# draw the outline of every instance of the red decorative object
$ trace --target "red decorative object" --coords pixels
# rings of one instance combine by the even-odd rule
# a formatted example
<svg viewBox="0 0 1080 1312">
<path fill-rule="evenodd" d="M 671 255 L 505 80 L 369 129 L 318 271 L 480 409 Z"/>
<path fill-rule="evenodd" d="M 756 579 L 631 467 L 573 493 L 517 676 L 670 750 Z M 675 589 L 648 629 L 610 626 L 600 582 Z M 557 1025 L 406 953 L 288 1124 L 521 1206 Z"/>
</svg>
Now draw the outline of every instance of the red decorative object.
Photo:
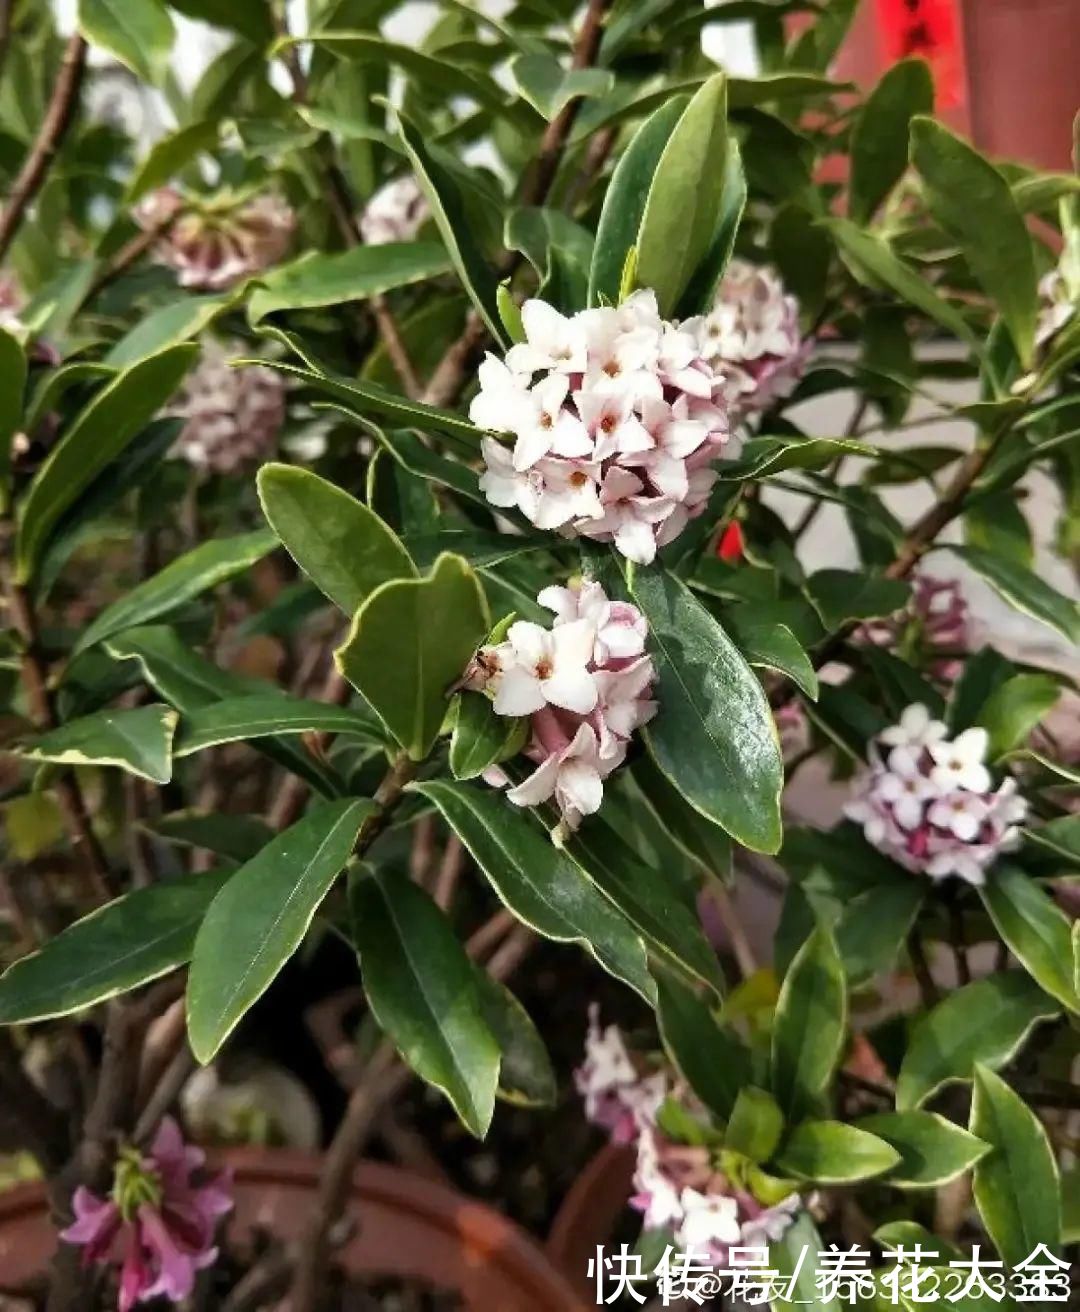
<svg viewBox="0 0 1080 1312">
<path fill-rule="evenodd" d="M 951 109 L 965 103 L 967 89 L 961 21 L 957 0 L 877 0 L 879 33 L 885 66 L 911 56 L 921 57 L 929 63 L 934 76 L 938 109 Z"/>
<path fill-rule="evenodd" d="M 731 521 L 725 528 L 721 534 L 716 547 L 716 556 L 721 560 L 734 563 L 741 559 L 744 551 L 744 542 L 741 527 L 737 521 Z"/>
</svg>

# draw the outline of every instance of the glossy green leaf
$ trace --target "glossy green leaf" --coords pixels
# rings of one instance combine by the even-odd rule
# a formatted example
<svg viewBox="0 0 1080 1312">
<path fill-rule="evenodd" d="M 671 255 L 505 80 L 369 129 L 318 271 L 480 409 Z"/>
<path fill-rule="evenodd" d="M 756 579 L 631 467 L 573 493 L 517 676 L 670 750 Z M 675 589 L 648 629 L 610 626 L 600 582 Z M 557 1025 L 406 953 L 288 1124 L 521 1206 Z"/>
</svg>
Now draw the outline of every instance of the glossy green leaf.
<svg viewBox="0 0 1080 1312">
<path fill-rule="evenodd" d="M 152 821 L 141 822 L 140 827 L 165 842 L 182 847 L 205 850 L 233 864 L 242 864 L 256 855 L 274 836 L 274 832 L 262 818 L 254 815 L 190 809 L 172 812 Z"/>
<path fill-rule="evenodd" d="M 1070 864 L 1080 863 L 1080 815 L 1068 815 L 1025 829 L 1025 837 L 1032 843 L 1066 858 Z"/>
<path fill-rule="evenodd" d="M 977 1064 L 997 1070 L 1011 1061 L 1022 1048 L 1035 1025 L 1060 1015 L 1061 1007 L 1021 970 L 1002 972 L 966 985 L 945 997 L 936 1007 L 915 1022 L 897 1079 L 896 1106 L 902 1112 L 920 1107 L 945 1084 L 972 1080 Z"/>
<path fill-rule="evenodd" d="M 980 890 L 981 899 L 999 934 L 1019 961 L 1043 989 L 1072 1012 L 1080 1012 L 1080 1003 L 1074 979 L 1070 921 L 1046 892 L 1019 866 L 1002 859 L 988 873 L 986 884 Z"/>
<path fill-rule="evenodd" d="M 823 926 L 813 932 L 796 955 L 785 976 L 778 999 L 772 1034 L 771 1063 L 771 1088 L 787 1118 L 793 1120 L 823 1108 L 846 1043 L 847 1015 L 847 988 L 841 960 L 833 934 Z"/>
<path fill-rule="evenodd" d="M 529 732 L 527 717 L 516 718 L 496 715 L 488 698 L 479 694 L 464 692 L 460 696 L 452 733 L 449 760 L 454 778 L 465 780 L 478 777 L 489 767 L 518 754 L 526 743 Z"/>
<path fill-rule="evenodd" d="M 911 157 L 924 182 L 931 209 L 942 226 L 958 242 L 976 278 L 1001 312 L 1023 365 L 1031 363 L 1035 329 L 1039 308 L 1032 240 L 1005 178 L 987 159 L 936 120 L 921 116 L 914 118 L 911 129 Z"/>
<path fill-rule="evenodd" d="M 929 65 L 922 59 L 910 58 L 899 61 L 886 71 L 863 105 L 853 129 L 851 144 L 850 217 L 856 224 L 866 224 L 908 168 L 910 123 L 914 115 L 931 113 L 934 105 L 934 85 Z"/>
<path fill-rule="evenodd" d="M 266 529 L 230 538 L 207 541 L 172 562 L 151 578 L 138 585 L 103 611 L 82 633 L 72 649 L 75 655 L 124 630 L 147 623 L 181 607 L 206 591 L 248 570 L 278 545 L 275 535 Z"/>
<path fill-rule="evenodd" d="M 877 1114 L 860 1118 L 855 1125 L 889 1143 L 900 1155 L 900 1161 L 887 1177 L 888 1185 L 899 1188 L 937 1188 L 967 1171 L 990 1150 L 988 1145 L 942 1116 L 924 1111 L 910 1110 Z"/>
<path fill-rule="evenodd" d="M 835 630 L 850 621 L 882 618 L 893 614 L 905 607 L 911 595 L 910 585 L 902 581 L 845 570 L 826 569 L 817 571 L 808 578 L 806 585 L 807 593 L 827 630 Z"/>
<path fill-rule="evenodd" d="M 726 78 L 718 73 L 703 84 L 681 116 L 663 150 L 651 182 L 637 237 L 637 284 L 655 291 L 662 316 L 672 315 L 692 277 L 708 253 L 717 230 L 726 179 L 728 140 Z"/>
<path fill-rule="evenodd" d="M 820 221 L 834 237 L 844 259 L 863 280 L 869 279 L 873 285 L 883 286 L 957 337 L 973 346 L 978 344 L 976 334 L 960 313 L 946 300 L 912 266 L 895 254 L 884 239 L 846 219 L 833 218 Z"/>
<path fill-rule="evenodd" d="M 689 905 L 669 873 L 648 865 L 601 815 L 579 831 L 564 849 L 639 933 L 654 954 L 695 983 L 703 983 L 719 996 L 723 991 L 723 978 L 715 952 L 706 940 L 696 910 Z"/>
<path fill-rule="evenodd" d="M 0 508 L 6 507 L 8 499 L 7 485 L 10 469 L 12 440 L 21 427 L 22 421 L 24 393 L 27 377 L 27 363 L 22 345 L 9 333 L 0 328 L 0 376 L 3 380 L 3 385 L 0 389 Z"/>
<path fill-rule="evenodd" d="M 880 1176 L 896 1167 L 901 1160 L 900 1153 L 883 1139 L 863 1129 L 840 1122 L 824 1120 L 805 1120 L 794 1127 L 775 1160 L 775 1167 L 787 1175 L 819 1184 L 846 1184 Z"/>
<path fill-rule="evenodd" d="M 217 144 L 220 126 L 217 120 L 205 120 L 185 125 L 155 142 L 134 173 L 125 193 L 125 201 L 128 206 L 133 206 L 146 195 L 169 183 L 198 155 Z"/>
<path fill-rule="evenodd" d="M 473 966 L 446 918 L 428 895 L 405 876 L 380 874 L 350 879 L 351 931 L 360 959 L 366 997 L 376 1020 L 415 1072 L 445 1094 L 468 1129 L 478 1137 L 484 1137 L 491 1122 L 500 1063 L 500 1048 L 484 1017 Z"/>
<path fill-rule="evenodd" d="M 550 1057 L 539 1032 L 523 1006 L 504 984 L 491 978 L 482 967 L 475 965 L 474 972 L 483 1018 L 494 1035 L 501 1051 L 497 1093 L 500 1098 L 514 1105 L 531 1108 L 554 1107 L 558 1094 L 557 1081 Z"/>
<path fill-rule="evenodd" d="M 80 920 L 50 940 L 38 951 L 17 961 L 0 978 L 0 1024 L 24 1024 L 68 1015 L 148 983 L 189 961 L 197 931 L 206 910 L 228 876 L 227 871 L 212 871 L 201 874 L 187 875 L 126 894 Z"/>
<path fill-rule="evenodd" d="M 197 355 L 197 346 L 176 346 L 129 368 L 105 385 L 70 425 L 37 474 L 22 504 L 16 552 L 18 580 L 27 583 L 55 525 L 78 496 L 110 462 L 117 458 L 171 396 Z"/>
<path fill-rule="evenodd" d="M 375 247 L 361 246 L 345 252 L 328 254 L 310 253 L 296 261 L 276 268 L 263 275 L 248 304 L 248 321 L 254 326 L 271 314 L 284 310 L 307 309 L 361 301 L 397 288 L 438 277 L 450 271 L 452 266 L 445 247 L 436 242 L 389 242 Z"/>
<path fill-rule="evenodd" d="M 186 343 L 199 336 L 237 302 L 238 293 L 222 295 L 186 296 L 155 309 L 144 317 L 111 347 L 105 357 L 105 363 L 118 369 L 129 368 L 172 347 Z"/>
<path fill-rule="evenodd" d="M 301 943 L 323 898 L 349 859 L 363 821 L 374 811 L 367 800 L 348 799 L 319 805 L 275 839 L 237 871 L 211 904 L 196 938 L 187 991 L 188 1034 L 193 1053 L 203 1065 L 211 1061 L 246 1012 L 257 1001 Z"/>
<path fill-rule="evenodd" d="M 680 98 L 668 100 L 656 110 L 638 130 L 621 156 L 612 176 L 600 216 L 589 279 L 588 304 L 593 307 L 604 302 L 617 305 L 626 256 L 636 242 L 654 175 L 664 151 L 687 102 Z"/>
<path fill-rule="evenodd" d="M 722 879 L 727 877 L 731 863 L 731 839 L 723 829 L 691 806 L 658 767 L 649 753 L 645 752 L 633 763 L 633 777 L 643 793 L 647 805 L 678 847 L 707 874 Z"/>
<path fill-rule="evenodd" d="M 268 0 L 230 0 L 227 5 L 220 4 L 220 0 L 169 0 L 175 10 L 188 16 L 238 33 L 255 43 L 262 44 L 270 40 L 275 32 Z"/>
<path fill-rule="evenodd" d="M 590 271 L 594 250 L 593 234 L 557 209 L 527 207 L 513 210 L 507 219 L 505 238 L 508 248 L 521 251 L 533 266 L 540 278 L 537 295 L 568 314 L 577 312 L 586 304 Z"/>
<path fill-rule="evenodd" d="M 499 315 L 497 297 L 498 277 L 487 261 L 472 230 L 464 196 L 456 178 L 429 150 L 421 132 L 402 117 L 399 122 L 400 137 L 418 180 L 424 189 L 436 223 L 462 284 L 479 312 L 493 338 L 505 348 L 509 343 Z"/>
<path fill-rule="evenodd" d="M 112 766 L 159 784 L 168 783 L 172 776 L 172 742 L 178 718 L 175 711 L 161 704 L 131 709 L 110 709 L 72 721 L 42 735 L 25 746 L 21 752 L 27 759 L 69 765 L 89 765 Z"/>
<path fill-rule="evenodd" d="M 783 772 L 775 726 L 760 684 L 727 634 L 684 584 L 657 568 L 633 570 L 630 593 L 649 623 L 651 652 L 657 672 L 657 698 L 665 710 L 645 731 L 650 748 L 662 772 L 695 808 L 729 832 L 734 839 L 755 850 L 775 852 L 781 841 L 779 801 Z"/>
<path fill-rule="evenodd" d="M 862 444 L 836 439 L 817 439 L 795 440 L 770 437 L 755 437 L 746 442 L 738 460 L 721 462 L 715 467 L 722 481 L 743 481 L 750 479 L 758 479 L 793 469 L 819 469 L 846 454 L 865 456 L 867 450 Z"/>
<path fill-rule="evenodd" d="M 540 551 L 550 551 L 552 544 L 551 534 L 547 533 L 516 534 L 476 529 L 441 528 L 434 532 L 406 533 L 403 544 L 419 568 L 429 567 L 443 553 L 450 552 L 462 557 L 476 568 L 493 566 L 520 555 Z M 468 476 L 472 471 L 463 471 Z"/>
<path fill-rule="evenodd" d="M 722 1026 L 708 1006 L 689 988 L 664 974 L 657 982 L 659 1004 L 657 1015 L 661 1036 L 670 1058 L 697 1097 L 722 1121 L 731 1116 L 741 1091 L 751 1080 L 750 1053 L 735 1034 Z"/>
<path fill-rule="evenodd" d="M 565 853 L 554 846 L 540 824 L 491 789 L 474 784 L 435 779 L 409 787 L 435 804 L 473 856 L 505 905 L 521 920 L 542 935 L 559 942 L 577 942 L 587 949 L 607 971 L 630 985 L 650 1003 L 655 999 L 655 988 L 647 970 L 644 944 L 626 921 Z"/>
<path fill-rule="evenodd" d="M 1059 1174 L 1055 1156 L 1042 1124 L 1014 1090 L 987 1067 L 976 1067 L 970 1126 L 972 1133 L 992 1148 L 975 1167 L 973 1192 L 982 1220 L 995 1246 L 1007 1266 L 1013 1269 L 1028 1259 L 1041 1244 L 1054 1254 L 1061 1247 L 1061 1210 Z"/>
<path fill-rule="evenodd" d="M 784 624 L 754 623 L 751 617 L 743 618 L 742 610 L 751 608 L 731 607 L 723 617 L 736 644 L 751 666 L 770 669 L 786 676 L 812 700 L 818 696 L 818 678 L 808 655 L 789 628 Z"/>
<path fill-rule="evenodd" d="M 177 736 L 174 753 L 175 757 L 183 757 L 220 744 L 276 735 L 323 733 L 351 735 L 369 741 L 379 741 L 375 726 L 370 718 L 346 707 L 290 697 L 274 692 L 269 694 L 238 697 L 213 703 L 184 717 Z"/>
<path fill-rule="evenodd" d="M 1021 505 L 1010 489 L 1003 490 L 979 496 L 966 507 L 962 518 L 965 543 L 990 553 L 1003 555 L 1015 559 L 1020 565 L 1030 567 L 1034 562 L 1034 544 L 1031 528 Z"/>
<path fill-rule="evenodd" d="M 813 1308 L 820 1312 L 840 1312 L 844 1306 L 836 1296 L 825 1296 L 819 1282 L 818 1255 L 828 1250 L 809 1212 L 802 1211 L 780 1239 L 770 1244 L 768 1266 L 779 1274 L 782 1297 L 770 1300 L 771 1312 L 788 1312 L 789 1306 L 802 1304 Z"/>
<path fill-rule="evenodd" d="M 1014 664 L 990 646 L 986 646 L 969 656 L 953 688 L 947 709 L 947 723 L 952 737 L 977 723 L 983 707 L 992 694 L 1016 672 Z"/>
<path fill-rule="evenodd" d="M 740 1090 L 725 1130 L 724 1145 L 726 1149 L 740 1153 L 758 1164 L 768 1161 L 780 1143 L 784 1126 L 784 1117 L 774 1098 L 764 1090 L 748 1085 Z"/>
<path fill-rule="evenodd" d="M 424 758 L 432 749 L 448 710 L 448 696 L 491 626 L 485 598 L 476 575 L 462 558 L 447 553 L 439 558 L 428 575 L 419 579 L 397 579 L 383 584 L 370 594 L 357 613 L 347 641 L 334 655 L 341 673 L 358 689 L 392 734 L 416 761 Z"/>
<path fill-rule="evenodd" d="M 1016 609 L 1039 620 L 1055 629 L 1076 644 L 1080 644 L 1080 608 L 1077 603 L 1059 592 L 1032 570 L 1007 557 L 975 547 L 950 544 L 948 549 L 958 555 L 988 582 L 1000 596 Z"/>
<path fill-rule="evenodd" d="M 308 470 L 271 463 L 259 470 L 257 482 L 262 511 L 274 532 L 301 569 L 350 619 L 374 590 L 388 581 L 417 577 L 416 568 L 399 538 L 372 510 L 342 490 Z"/>
<path fill-rule="evenodd" d="M 576 98 L 605 96 L 615 85 L 615 75 L 606 70 L 591 68 L 566 70 L 554 57 L 544 54 L 523 54 L 511 61 L 510 72 L 520 94 L 548 121 L 554 119 L 567 104 Z"/>
<path fill-rule="evenodd" d="M 1031 732 L 1054 707 L 1061 696 L 1061 685 L 1054 677 L 1043 674 L 1018 674 L 1007 680 L 990 695 L 980 711 L 978 721 L 990 734 L 988 759 L 994 760 L 1026 742 Z"/>
<path fill-rule="evenodd" d="M 78 28 L 89 42 L 111 54 L 144 81 L 159 85 L 165 80 L 176 31 L 163 0 L 78 0 Z"/>
<path fill-rule="evenodd" d="M 706 313 L 712 308 L 721 280 L 731 258 L 747 202 L 748 188 L 739 145 L 735 137 L 729 137 L 724 168 L 725 173 L 715 225 L 704 256 L 691 276 L 676 308 L 676 317 L 681 320 L 697 313 Z"/>
</svg>

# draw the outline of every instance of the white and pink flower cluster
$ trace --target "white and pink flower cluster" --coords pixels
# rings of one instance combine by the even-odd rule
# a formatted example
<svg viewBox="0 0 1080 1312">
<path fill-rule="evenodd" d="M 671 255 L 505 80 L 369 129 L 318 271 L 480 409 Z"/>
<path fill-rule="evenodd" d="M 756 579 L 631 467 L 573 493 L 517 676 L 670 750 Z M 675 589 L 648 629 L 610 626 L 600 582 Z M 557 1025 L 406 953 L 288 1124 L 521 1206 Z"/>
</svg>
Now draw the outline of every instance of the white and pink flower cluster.
<svg viewBox="0 0 1080 1312">
<path fill-rule="evenodd" d="M 648 626 L 640 610 L 628 603 L 610 600 L 599 583 L 587 581 L 571 587 L 548 586 L 539 594 L 538 603 L 556 613 L 551 629 L 523 620 L 510 625 L 504 642 L 482 648 L 466 674 L 465 687 L 488 694 L 498 715 L 530 718 L 530 736 L 523 753 L 537 766 L 534 772 L 506 794 L 518 806 L 534 806 L 555 799 L 567 830 L 576 829 L 584 816 L 595 813 L 603 802 L 603 781 L 625 760 L 632 733 L 651 719 L 657 708 L 650 695 L 656 672 L 644 649 Z M 504 772 L 496 769 L 485 777 L 499 787 L 509 782 Z"/>
<path fill-rule="evenodd" d="M 722 1268 L 728 1265 L 730 1247 L 762 1247 L 781 1238 L 802 1205 L 799 1195 L 794 1192 L 770 1207 L 759 1200 L 747 1186 L 738 1184 L 718 1163 L 716 1147 L 675 1142 L 660 1129 L 656 1121 L 667 1098 L 683 1101 L 691 1115 L 705 1115 L 663 1067 L 631 1054 L 617 1025 L 601 1028 L 596 1006 L 590 1008 L 585 1061 L 575 1073 L 575 1085 L 584 1099 L 587 1118 L 609 1133 L 614 1143 L 636 1145 L 637 1160 L 631 1206 L 643 1214 L 644 1229 L 670 1231 L 677 1248 Z"/>
<path fill-rule="evenodd" d="M 910 601 L 905 610 L 896 615 L 869 622 L 861 626 L 858 637 L 872 645 L 889 648 L 914 649 L 922 657 L 929 672 L 943 683 L 953 683 L 964 668 L 959 654 L 967 650 L 971 642 L 971 624 L 969 610 L 959 582 L 955 580 L 942 580 L 921 573 L 916 579 Z"/>
<path fill-rule="evenodd" d="M 212 1264 L 218 1255 L 213 1238 L 219 1219 L 232 1209 L 228 1175 L 196 1180 L 206 1161 L 202 1150 L 186 1144 L 175 1121 L 166 1117 L 146 1155 L 133 1148 L 120 1151 L 111 1197 L 103 1198 L 81 1186 L 72 1197 L 75 1220 L 60 1236 L 65 1242 L 81 1246 L 84 1265 L 113 1265 L 119 1269 L 118 1312 L 128 1312 L 137 1303 L 162 1298 L 181 1304 L 192 1295 L 197 1273 Z"/>
<path fill-rule="evenodd" d="M 469 408 L 472 421 L 489 432 L 514 435 L 512 448 L 488 437 L 482 443 L 485 466 L 479 486 L 495 507 L 516 507 L 537 527 L 612 543 L 630 560 L 646 564 L 705 508 L 717 475 L 710 467 L 730 436 L 721 375 L 703 355 L 698 333 L 701 320 L 678 325 L 661 319 L 653 291 L 640 290 L 615 307 L 593 308 L 567 317 L 542 300 L 528 300 L 521 309 L 525 338 L 501 360 L 489 354 L 479 370 L 480 390 Z"/>
<path fill-rule="evenodd" d="M 800 334 L 798 300 L 786 293 L 782 283 L 771 269 L 734 258 L 725 271 L 711 311 L 695 325 L 701 356 L 723 376 L 723 398 L 735 423 L 768 410 L 778 401 L 790 395 L 805 371 L 813 342 Z"/>
<path fill-rule="evenodd" d="M 1009 777 L 996 787 L 985 763 L 989 735 L 982 727 L 969 728 L 950 740 L 944 722 L 933 719 L 925 706 L 916 703 L 903 712 L 899 724 L 886 730 L 871 746 L 869 769 L 858 779 L 853 796 L 845 808 L 847 817 L 861 824 L 867 841 L 908 870 L 938 880 L 954 875 L 976 886 L 985 883 L 985 871 L 1001 853 L 1014 848 L 1019 840 L 1019 825 L 1027 814 L 1027 802 L 1018 794 L 1016 781 Z"/>
<path fill-rule="evenodd" d="M 281 375 L 261 365 L 235 369 L 228 361 L 243 353 L 243 343 L 225 344 L 209 337 L 203 344 L 203 354 L 196 369 L 190 373 L 169 412 L 186 420 L 172 452 L 196 468 L 219 474 L 230 474 L 246 463 L 270 452 L 286 420 L 285 386 Z"/>
<path fill-rule="evenodd" d="M 405 174 L 385 184 L 369 199 L 360 217 L 360 229 L 365 244 L 373 246 L 413 240 L 422 226 L 430 217 L 430 207 L 420 186 L 413 174 Z"/>
</svg>

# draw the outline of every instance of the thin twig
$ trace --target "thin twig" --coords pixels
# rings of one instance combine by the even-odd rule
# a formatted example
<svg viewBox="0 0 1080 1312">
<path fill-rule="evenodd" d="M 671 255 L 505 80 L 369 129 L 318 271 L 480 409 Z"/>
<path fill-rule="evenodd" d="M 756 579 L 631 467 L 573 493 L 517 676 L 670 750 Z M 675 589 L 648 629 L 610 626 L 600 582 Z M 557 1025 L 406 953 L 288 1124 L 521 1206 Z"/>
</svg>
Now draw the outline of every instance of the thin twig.
<svg viewBox="0 0 1080 1312">
<path fill-rule="evenodd" d="M 52 163 L 66 136 L 74 117 L 86 62 L 87 46 L 81 35 L 75 34 L 68 40 L 52 95 L 39 131 L 14 184 L 8 204 L 0 219 L 0 262 L 5 258 L 29 209 L 45 181 Z"/>
<path fill-rule="evenodd" d="M 936 1005 L 940 1000 L 940 993 L 931 972 L 921 939 L 914 928 L 908 938 L 908 949 L 914 974 L 918 983 L 924 1006 L 928 1009 Z"/>
</svg>

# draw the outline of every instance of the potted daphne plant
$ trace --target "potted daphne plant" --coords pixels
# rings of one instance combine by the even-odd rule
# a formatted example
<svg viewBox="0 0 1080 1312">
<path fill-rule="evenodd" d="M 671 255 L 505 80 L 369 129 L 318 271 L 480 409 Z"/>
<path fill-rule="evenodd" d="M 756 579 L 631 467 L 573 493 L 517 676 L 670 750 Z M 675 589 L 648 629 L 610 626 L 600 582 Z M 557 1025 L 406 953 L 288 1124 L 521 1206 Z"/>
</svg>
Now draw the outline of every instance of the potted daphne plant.
<svg viewBox="0 0 1080 1312">
<path fill-rule="evenodd" d="M 59 37 L 46 4 L 16 5 L 0 48 L 3 328 L 0 332 L 4 972 L 0 979 L 0 1132 L 44 1177 L 1 1215 L 36 1218 L 41 1263 L 11 1290 L 57 1312 L 165 1301 L 202 1308 L 341 1308 L 373 1276 L 440 1281 L 400 1260 L 440 1238 L 453 1291 L 474 1307 L 570 1308 L 576 1299 L 729 1292 L 760 1302 L 907 1307 L 940 1295 L 1067 1303 L 1079 1226 L 1074 1124 L 1080 960 L 1070 884 L 1080 872 L 1074 682 L 1080 613 L 1069 587 L 1080 549 L 1080 183 L 988 158 L 935 118 L 931 71 L 909 58 L 861 97 L 826 72 L 857 5 L 523 0 L 502 17 L 447 1 L 423 38 L 400 40 L 398 5 L 314 2 L 296 30 L 278 4 L 81 0 L 74 32 Z M 591 1270 L 556 1271 L 519 1232 L 464 1198 L 358 1162 L 379 1117 L 418 1076 L 496 1156 L 505 1102 L 543 1118 L 571 1077 L 546 1051 L 567 1025 L 519 1002 L 543 940 L 559 963 L 623 998 L 633 1033 L 596 1014 L 577 1081 L 589 1116 L 626 1147 L 622 1186 L 645 1221 L 642 1246 L 593 1253 Z M 311 1003 L 302 964 L 321 952 L 346 965 L 359 1019 L 328 1052 L 348 1099 L 325 1107 L 327 1147 L 316 1164 L 204 1155 L 190 1077 L 198 1065 L 225 1079 L 231 1056 Z M 703 28 L 753 17 L 767 73 L 730 77 L 702 52 Z M 740 882 L 765 863 L 784 908 L 765 960 L 736 914 Z M 169 70 L 180 15 L 217 25 L 221 51 L 187 93 Z M 844 794 L 836 822 L 790 822 L 784 788 L 809 764 Z M 959 572 L 1038 638 L 1024 647 L 977 636 L 955 582 Z M 148 144 L 140 126 L 155 87 L 174 121 Z M 271 1124 L 282 1105 L 266 1097 L 240 1120 Z M 810 8 L 811 25 L 785 42 L 783 19 Z M 276 1246 L 251 1239 L 251 1220 L 278 1230 Z"/>
</svg>

